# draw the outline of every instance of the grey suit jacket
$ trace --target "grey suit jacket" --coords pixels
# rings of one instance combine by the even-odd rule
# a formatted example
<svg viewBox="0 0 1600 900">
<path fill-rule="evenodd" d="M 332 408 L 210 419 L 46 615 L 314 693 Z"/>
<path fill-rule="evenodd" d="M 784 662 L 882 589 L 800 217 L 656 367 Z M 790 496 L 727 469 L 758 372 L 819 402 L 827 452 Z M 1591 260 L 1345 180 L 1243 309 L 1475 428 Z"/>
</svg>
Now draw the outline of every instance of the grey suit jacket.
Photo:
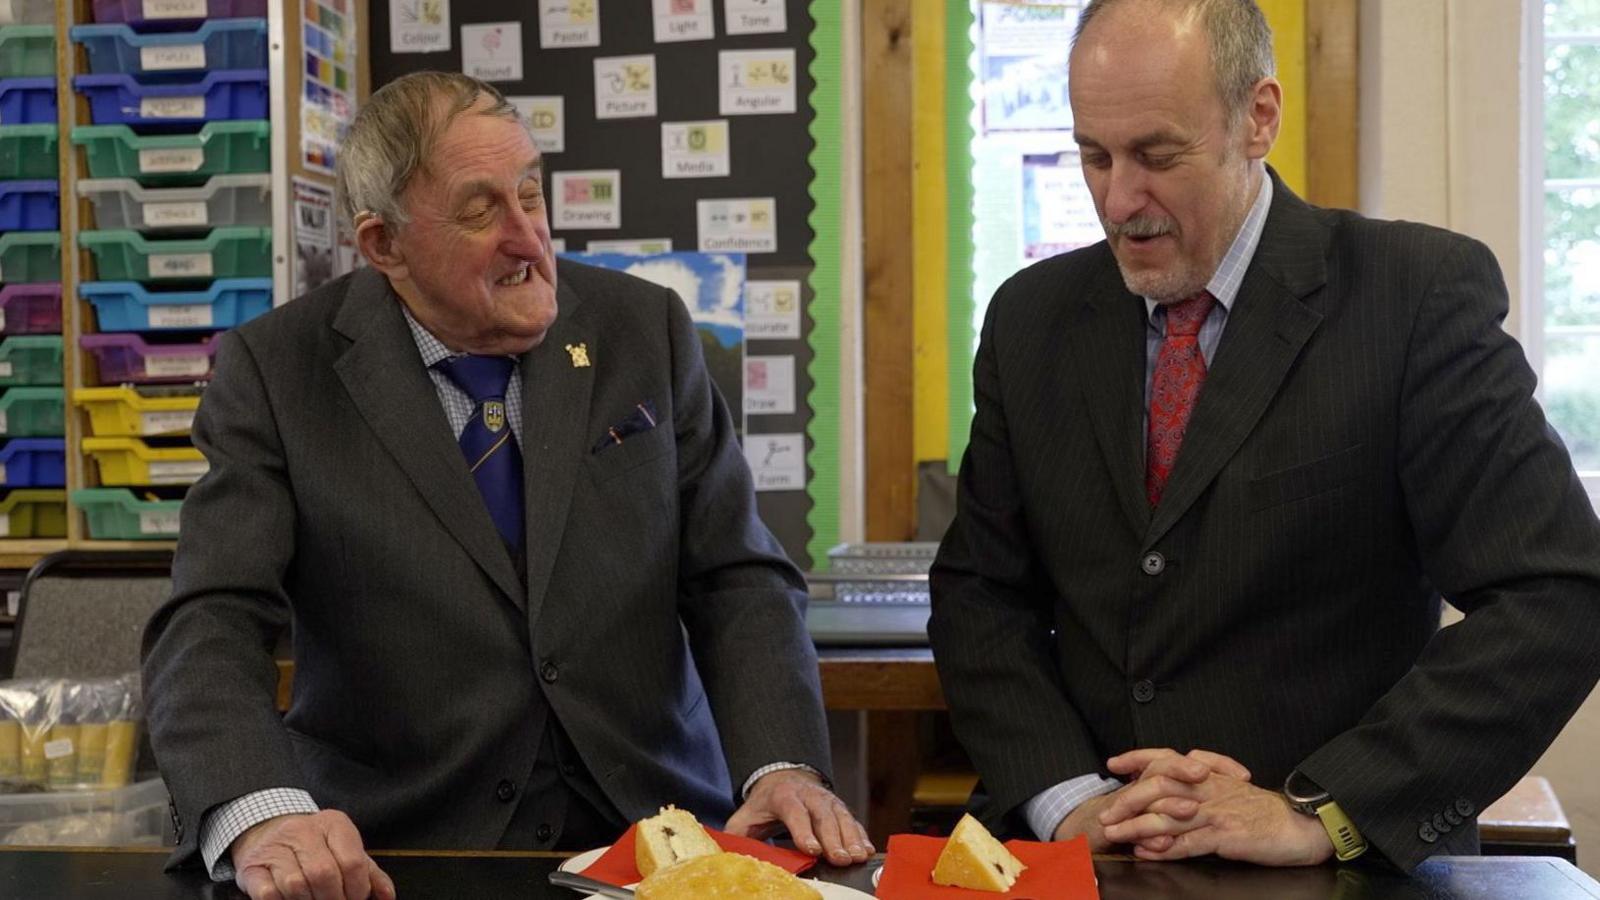
<svg viewBox="0 0 1600 900">
<path fill-rule="evenodd" d="M 542 344 L 522 357 L 527 581 L 525 590 L 483 504 L 387 281 L 373 270 L 358 270 L 224 336 L 193 434 L 212 466 L 185 501 L 172 598 L 154 617 L 145 636 L 144 672 L 150 736 L 174 797 L 182 860 L 193 856 L 202 813 L 244 793 L 275 786 L 303 787 L 322 805 L 346 811 L 372 847 L 494 848 L 515 806 L 495 798 L 498 782 L 526 783 L 544 724 L 535 710 L 552 709 L 606 796 L 630 819 L 675 802 L 718 824 L 734 809 L 736 788 L 760 765 L 785 759 L 829 771 L 815 654 L 803 627 L 804 582 L 756 516 L 749 474 L 722 400 L 708 379 L 696 330 L 674 293 L 628 276 L 562 261 L 559 265 L 559 317 Z M 293 705 L 284 719 L 274 710 L 273 640 L 291 617 L 296 668 Z M 595 453 L 590 448 L 643 399 L 655 403 L 659 426 Z M 585 344 L 590 367 L 574 366 L 568 345 Z"/>
<path fill-rule="evenodd" d="M 959 481 L 958 512 L 933 569 L 931 639 L 957 730 L 989 789 L 994 825 L 1034 794 L 1066 778 L 1103 770 L 1107 757 L 1136 747 L 1208 748 L 1240 759 L 1261 785 L 1275 789 L 1296 766 L 1329 791 L 1377 848 L 1407 869 L 1432 853 L 1476 850 L 1474 815 L 1528 769 L 1600 677 L 1600 527 L 1567 455 L 1532 398 L 1535 380 L 1515 342 L 1501 330 L 1507 295 L 1493 256 L 1478 242 L 1437 229 L 1309 207 L 1277 182 L 1264 234 L 1230 315 L 1161 504 L 1151 511 L 1143 490 L 1144 301 L 1126 291 L 1106 243 L 1038 263 L 1007 281 L 989 307 L 974 370 L 976 413 Z M 1468 613 L 1465 622 L 1439 632 L 1440 594 Z"/>
</svg>

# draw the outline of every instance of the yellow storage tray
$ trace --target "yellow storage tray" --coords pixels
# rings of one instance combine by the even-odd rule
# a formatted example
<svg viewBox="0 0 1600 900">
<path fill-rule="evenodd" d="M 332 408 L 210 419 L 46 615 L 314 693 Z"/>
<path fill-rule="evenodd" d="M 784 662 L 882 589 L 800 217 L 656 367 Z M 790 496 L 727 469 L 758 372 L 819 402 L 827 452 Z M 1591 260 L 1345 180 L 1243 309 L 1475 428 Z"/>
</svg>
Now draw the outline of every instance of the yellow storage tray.
<svg viewBox="0 0 1600 900">
<path fill-rule="evenodd" d="M 101 485 L 111 486 L 142 485 L 187 485 L 196 481 L 208 470 L 208 464 L 201 452 L 193 447 L 153 448 L 140 439 L 128 437 L 85 437 L 81 443 L 81 451 L 94 457 L 99 467 Z"/>
<path fill-rule="evenodd" d="M 185 435 L 189 433 L 200 400 L 199 396 L 176 396 L 146 397 L 130 386 L 79 388 L 73 391 L 74 404 L 87 410 L 90 417 L 90 433 L 96 437 L 126 436 Z"/>
<path fill-rule="evenodd" d="M 0 538 L 65 538 L 67 529 L 66 510 L 66 491 L 61 489 L 20 489 L 9 491 L 0 502 Z"/>
</svg>

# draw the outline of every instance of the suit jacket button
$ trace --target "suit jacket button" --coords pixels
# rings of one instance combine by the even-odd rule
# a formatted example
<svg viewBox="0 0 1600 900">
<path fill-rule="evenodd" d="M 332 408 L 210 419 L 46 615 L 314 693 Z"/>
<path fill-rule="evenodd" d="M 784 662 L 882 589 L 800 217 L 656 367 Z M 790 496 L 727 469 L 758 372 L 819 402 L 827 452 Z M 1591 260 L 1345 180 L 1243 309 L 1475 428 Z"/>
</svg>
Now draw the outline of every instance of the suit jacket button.
<svg viewBox="0 0 1600 900">
<path fill-rule="evenodd" d="M 1454 806 L 1455 811 L 1463 817 L 1471 817 L 1476 811 L 1475 806 L 1468 800 L 1464 798 L 1460 798 L 1455 801 Z"/>
<path fill-rule="evenodd" d="M 1418 833 L 1419 838 L 1424 841 L 1431 844 L 1437 841 L 1439 837 L 1438 833 L 1429 822 L 1423 822 L 1419 828 Z"/>
<path fill-rule="evenodd" d="M 1154 684 L 1149 680 L 1139 680 L 1133 685 L 1132 692 L 1133 699 L 1140 703 L 1149 703 L 1154 699 L 1156 692 Z"/>
<path fill-rule="evenodd" d="M 573 763 L 567 762 L 560 765 L 560 770 L 561 774 L 569 778 L 576 775 L 576 767 Z"/>
<path fill-rule="evenodd" d="M 553 828 L 547 822 L 539 825 L 536 831 L 536 837 L 539 842 L 548 842 L 551 838 L 553 834 Z"/>
<path fill-rule="evenodd" d="M 509 802 L 515 797 L 516 791 L 515 785 L 509 780 L 501 780 L 496 787 L 495 795 L 501 802 Z"/>
<path fill-rule="evenodd" d="M 1452 826 L 1441 813 L 1435 813 L 1432 819 L 1433 828 L 1441 834 L 1451 832 Z"/>
<path fill-rule="evenodd" d="M 1443 817 L 1451 826 L 1460 825 L 1465 819 L 1457 813 L 1453 806 L 1445 809 L 1443 813 Z"/>
<path fill-rule="evenodd" d="M 1160 575 L 1164 570 L 1167 562 L 1161 553 L 1152 551 L 1143 557 L 1140 564 L 1143 572 L 1148 575 L 1153 576 Z"/>
<path fill-rule="evenodd" d="M 541 666 L 540 675 L 543 681 L 547 683 L 553 684 L 558 680 L 559 672 L 558 668 L 553 662 L 546 662 Z"/>
</svg>

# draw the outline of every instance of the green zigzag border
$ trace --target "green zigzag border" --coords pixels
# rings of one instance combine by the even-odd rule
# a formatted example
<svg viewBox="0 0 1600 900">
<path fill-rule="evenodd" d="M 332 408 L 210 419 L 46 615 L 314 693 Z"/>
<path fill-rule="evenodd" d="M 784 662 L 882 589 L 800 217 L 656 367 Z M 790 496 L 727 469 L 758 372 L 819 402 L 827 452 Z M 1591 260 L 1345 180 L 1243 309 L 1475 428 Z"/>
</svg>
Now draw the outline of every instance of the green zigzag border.
<svg viewBox="0 0 1600 900">
<path fill-rule="evenodd" d="M 971 371 L 974 357 L 971 326 L 974 311 L 972 254 L 973 250 L 972 119 L 974 103 L 971 95 L 974 15 L 969 0 L 946 0 L 946 109 L 947 264 L 948 380 L 948 471 L 955 475 L 968 442 L 973 411 Z"/>
<path fill-rule="evenodd" d="M 838 542 L 840 486 L 840 297 L 841 287 L 840 236 L 841 196 L 840 121 L 842 66 L 841 48 L 842 25 L 840 0 L 812 0 L 809 11 L 814 25 L 809 40 L 815 54 L 809 69 L 816 87 L 809 101 L 814 114 L 809 129 L 813 144 L 808 160 L 813 175 L 808 189 L 814 205 L 807 221 L 813 233 L 809 251 L 813 266 L 807 279 L 813 296 L 809 308 L 813 324 L 809 338 L 812 387 L 807 399 L 812 414 L 806 429 L 810 444 L 806 459 L 812 472 L 806 487 L 812 504 L 806 518 L 811 534 L 806 548 L 814 571 L 827 569 L 827 551 Z"/>
</svg>

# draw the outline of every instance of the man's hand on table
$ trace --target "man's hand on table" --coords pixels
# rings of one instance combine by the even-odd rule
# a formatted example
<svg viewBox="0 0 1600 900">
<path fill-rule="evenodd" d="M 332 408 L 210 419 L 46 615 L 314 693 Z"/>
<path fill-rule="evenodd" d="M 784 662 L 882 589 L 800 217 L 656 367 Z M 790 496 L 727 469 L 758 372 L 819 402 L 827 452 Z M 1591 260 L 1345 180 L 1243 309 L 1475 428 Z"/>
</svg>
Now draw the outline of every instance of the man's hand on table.
<svg viewBox="0 0 1600 900">
<path fill-rule="evenodd" d="M 875 850 L 865 831 L 842 802 L 812 773 L 796 768 L 769 773 L 757 780 L 750 790 L 745 802 L 727 822 L 726 830 L 730 833 L 762 839 L 785 827 L 798 849 L 813 855 L 824 855 L 834 866 L 865 862 Z"/>
<path fill-rule="evenodd" d="M 1248 781 L 1249 773 L 1245 767 L 1226 756 L 1201 750 L 1185 755 L 1169 749 L 1143 749 L 1123 754 L 1108 761 L 1108 768 L 1115 774 L 1134 779 L 1128 784 L 1110 793 L 1091 798 L 1078 806 L 1057 826 L 1054 839 L 1065 840 L 1082 834 L 1087 836 L 1091 852 L 1107 852 L 1123 841 L 1105 834 L 1105 826 L 1137 816 L 1147 817 L 1173 830 L 1171 834 L 1159 834 L 1151 839 L 1152 849 L 1164 850 L 1171 846 L 1174 834 L 1193 818 L 1200 808 L 1197 786 L 1216 773 L 1224 773 Z"/>
<path fill-rule="evenodd" d="M 360 835 L 348 816 L 336 810 L 325 810 L 319 813 L 281 816 L 258 823 L 238 836 L 230 847 L 237 886 L 254 900 L 395 900 L 396 892 L 393 882 L 366 853 Z"/>
</svg>

